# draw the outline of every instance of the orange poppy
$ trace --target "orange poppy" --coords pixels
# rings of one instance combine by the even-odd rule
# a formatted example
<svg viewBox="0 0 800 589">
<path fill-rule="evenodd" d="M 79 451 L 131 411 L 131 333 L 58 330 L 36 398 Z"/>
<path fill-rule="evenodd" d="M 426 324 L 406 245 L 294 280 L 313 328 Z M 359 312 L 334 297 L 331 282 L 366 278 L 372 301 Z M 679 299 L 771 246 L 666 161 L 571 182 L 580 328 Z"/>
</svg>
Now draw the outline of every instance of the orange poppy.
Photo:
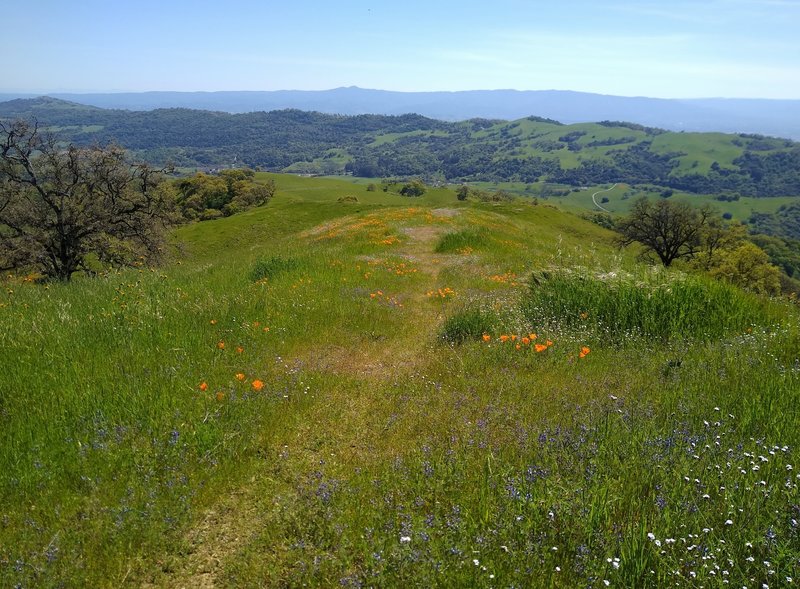
<svg viewBox="0 0 800 589">
<path fill-rule="evenodd" d="M 237 380 L 242 381 L 246 380 L 245 379 L 245 375 L 242 373 L 237 373 L 235 376 Z"/>
<path fill-rule="evenodd" d="M 491 340 L 491 336 L 487 334 L 483 334 L 482 337 L 482 338 L 484 342 L 488 342 Z"/>
<path fill-rule="evenodd" d="M 213 319 L 209 321 L 211 325 L 216 325 L 217 321 L 218 320 Z"/>
<path fill-rule="evenodd" d="M 580 352 L 579 354 L 579 358 L 583 358 L 588 355 L 591 351 L 589 347 L 585 346 L 583 347 L 582 347 Z"/>
<path fill-rule="evenodd" d="M 221 391 L 216 393 L 216 397 L 217 401 L 221 401 L 223 400 L 225 395 L 223 391 L 222 393 Z"/>
<path fill-rule="evenodd" d="M 204 381 L 199 385 L 199 389 L 202 391 L 206 391 L 208 388 L 208 386 L 206 382 Z"/>
<path fill-rule="evenodd" d="M 217 344 L 217 348 L 221 350 L 223 350 L 225 347 L 225 342 L 223 341 L 219 341 Z"/>
<path fill-rule="evenodd" d="M 530 333 L 529 336 L 530 340 L 536 340 L 538 336 L 534 333 Z"/>
<path fill-rule="evenodd" d="M 531 339 L 528 337 L 522 337 L 521 340 L 523 344 L 527 346 L 528 345 L 531 343 Z"/>
<path fill-rule="evenodd" d="M 251 384 L 252 388 L 256 391 L 260 391 L 263 388 L 264 384 L 262 381 L 258 380 L 254 380 Z"/>
<path fill-rule="evenodd" d="M 553 345 L 553 342 L 551 340 L 547 340 L 546 343 L 546 344 L 548 347 Z"/>
<path fill-rule="evenodd" d="M 546 350 L 548 346 L 541 344 L 535 344 L 535 351 L 538 353 L 542 352 Z"/>
<path fill-rule="evenodd" d="M 244 350 L 243 347 L 240 346 L 236 348 L 236 352 L 240 354 L 243 353 Z"/>
<path fill-rule="evenodd" d="M 508 341 L 509 337 L 510 336 L 503 334 L 505 335 L 500 335 L 499 340 L 500 338 L 501 342 L 505 342 Z"/>
</svg>

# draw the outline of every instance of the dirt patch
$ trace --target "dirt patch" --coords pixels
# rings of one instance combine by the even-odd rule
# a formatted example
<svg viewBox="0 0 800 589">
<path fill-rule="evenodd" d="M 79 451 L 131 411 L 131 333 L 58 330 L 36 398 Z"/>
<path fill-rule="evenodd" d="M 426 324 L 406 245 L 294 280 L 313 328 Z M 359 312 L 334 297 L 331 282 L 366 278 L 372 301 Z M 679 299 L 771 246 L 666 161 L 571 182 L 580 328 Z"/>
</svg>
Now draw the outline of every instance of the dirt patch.
<svg viewBox="0 0 800 589">
<path fill-rule="evenodd" d="M 442 229 L 438 227 L 430 226 L 421 226 L 405 227 L 400 230 L 405 235 L 411 238 L 412 241 L 423 243 L 428 243 L 433 241 L 441 235 Z"/>
<path fill-rule="evenodd" d="M 254 527 L 258 520 L 254 501 L 248 495 L 249 489 L 245 487 L 233 492 L 205 513 L 201 522 L 192 529 L 184 538 L 185 547 L 182 551 L 177 568 L 168 572 L 148 583 L 144 583 L 142 587 L 147 589 L 159 587 L 194 589 L 211 589 L 217 586 L 218 575 L 223 571 L 223 561 L 248 543 L 250 535 L 255 532 Z"/>
<path fill-rule="evenodd" d="M 446 217 L 450 218 L 455 217 L 461 214 L 461 210 L 446 208 L 439 208 L 437 209 L 433 209 L 431 212 L 432 215 L 438 217 Z"/>
</svg>

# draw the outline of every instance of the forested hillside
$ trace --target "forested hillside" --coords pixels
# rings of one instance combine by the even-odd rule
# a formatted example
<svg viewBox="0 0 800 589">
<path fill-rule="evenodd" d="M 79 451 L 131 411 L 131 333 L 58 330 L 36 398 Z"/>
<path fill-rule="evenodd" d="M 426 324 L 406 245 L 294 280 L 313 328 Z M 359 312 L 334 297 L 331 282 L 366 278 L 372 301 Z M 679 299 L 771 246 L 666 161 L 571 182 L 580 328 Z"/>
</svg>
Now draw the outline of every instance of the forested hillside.
<svg viewBox="0 0 800 589">
<path fill-rule="evenodd" d="M 0 102 L 0 119 L 35 118 L 43 126 L 51 127 L 61 138 L 81 144 L 117 142 L 151 163 L 172 162 L 181 167 L 219 167 L 238 163 L 265 170 L 320 174 L 350 174 L 366 177 L 415 176 L 448 181 L 510 181 L 528 183 L 546 181 L 575 186 L 615 182 L 656 185 L 691 192 L 763 197 L 800 195 L 800 145 L 789 140 L 753 135 L 732 135 L 716 133 L 674 133 L 630 123 L 609 121 L 570 125 L 533 116 L 512 122 L 477 119 L 449 124 L 417 115 L 385 116 L 374 115 L 340 116 L 293 110 L 237 114 L 181 109 L 130 111 L 100 109 L 48 98 Z"/>
</svg>

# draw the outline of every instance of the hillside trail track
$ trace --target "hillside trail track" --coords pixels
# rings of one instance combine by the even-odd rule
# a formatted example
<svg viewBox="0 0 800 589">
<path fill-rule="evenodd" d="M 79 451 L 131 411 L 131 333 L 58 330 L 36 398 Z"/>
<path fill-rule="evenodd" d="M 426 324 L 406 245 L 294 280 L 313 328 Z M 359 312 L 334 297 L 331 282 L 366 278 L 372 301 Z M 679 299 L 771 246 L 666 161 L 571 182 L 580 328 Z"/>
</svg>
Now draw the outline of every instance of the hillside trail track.
<svg viewBox="0 0 800 589">
<path fill-rule="evenodd" d="M 267 490 L 277 496 L 290 494 L 294 491 L 287 486 L 288 474 L 277 472 L 263 461 L 257 464 L 249 480 L 220 499 L 185 536 L 178 556 L 164 566 L 156 578 L 140 586 L 150 589 L 157 587 L 211 589 L 222 585 L 226 562 L 237 554 L 268 525 L 270 507 L 264 499 Z M 331 461 L 335 449 L 342 461 L 361 463 L 382 458 L 375 450 L 382 433 L 375 425 L 374 415 L 381 400 L 373 395 L 337 395 L 316 402 L 302 418 L 287 428 L 273 445 L 291 449 L 292 453 L 304 455 L 301 461 L 311 466 L 322 457 Z M 342 347 L 332 350 L 312 352 L 301 361 L 308 363 L 310 358 L 314 369 L 351 376 L 363 383 L 362 391 L 380 387 L 388 382 L 412 373 L 429 351 L 431 340 L 416 333 L 386 334 L 386 339 L 378 344 L 360 349 Z M 415 325 L 430 326 L 441 322 L 441 311 L 427 301 L 426 291 L 437 289 L 442 271 L 474 261 L 474 256 L 434 253 L 435 244 L 441 235 L 451 229 L 451 224 L 402 226 L 400 231 L 404 237 L 402 243 L 392 251 L 392 256 L 409 259 L 425 279 L 424 285 L 402 293 L 406 318 Z M 338 422 L 349 424 L 331 435 L 330 431 L 320 432 L 315 424 L 331 419 L 332 410 L 336 413 Z M 435 209 L 433 213 L 448 217 L 459 215 L 457 210 Z"/>
<path fill-rule="evenodd" d="M 594 204 L 598 209 L 607 213 L 611 213 L 612 212 L 603 207 L 597 202 L 596 197 L 599 194 L 613 190 L 617 185 L 615 182 L 610 188 L 594 192 L 591 197 Z"/>
</svg>

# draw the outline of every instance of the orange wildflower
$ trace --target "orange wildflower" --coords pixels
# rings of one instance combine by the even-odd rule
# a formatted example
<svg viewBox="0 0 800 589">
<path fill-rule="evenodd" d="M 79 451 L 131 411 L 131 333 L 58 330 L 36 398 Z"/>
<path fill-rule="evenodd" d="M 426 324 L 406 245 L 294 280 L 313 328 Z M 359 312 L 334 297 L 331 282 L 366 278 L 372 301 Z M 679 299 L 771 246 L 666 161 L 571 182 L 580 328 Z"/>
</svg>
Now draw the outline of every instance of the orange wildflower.
<svg viewBox="0 0 800 589">
<path fill-rule="evenodd" d="M 256 391 L 260 391 L 263 388 L 264 384 L 262 381 L 258 380 L 253 380 L 251 384 L 252 388 Z"/>
<path fill-rule="evenodd" d="M 210 319 L 210 324 L 212 325 L 216 325 L 217 321 L 216 319 L 212 319 L 211 321 Z"/>
<path fill-rule="evenodd" d="M 268 327 L 264 327 L 263 330 L 264 332 L 268 332 L 270 331 L 270 327 L 266 326 Z"/>
<path fill-rule="evenodd" d="M 520 344 L 516 344 L 515 347 L 517 350 L 521 349 L 521 345 Z"/>
<path fill-rule="evenodd" d="M 504 343 L 509 340 L 509 336 L 504 334 L 505 335 L 500 335 L 499 339 L 500 339 L 502 343 L 503 341 Z"/>
<path fill-rule="evenodd" d="M 534 333 L 530 333 L 529 336 L 530 340 L 536 340 L 538 336 Z"/>
<path fill-rule="evenodd" d="M 246 380 L 245 379 L 245 375 L 242 373 L 237 373 L 235 376 L 237 380 L 242 381 Z"/>
<path fill-rule="evenodd" d="M 548 346 L 541 344 L 535 344 L 535 351 L 538 353 L 542 352 L 546 350 L 547 350 Z"/>
<path fill-rule="evenodd" d="M 243 347 L 240 346 L 236 348 L 236 352 L 240 354 L 243 353 L 244 350 Z"/>
<path fill-rule="evenodd" d="M 217 348 L 221 350 L 223 350 L 225 347 L 225 342 L 221 340 L 217 344 Z"/>
<path fill-rule="evenodd" d="M 199 389 L 202 391 L 206 391 L 208 388 L 208 386 L 206 382 L 204 381 L 199 385 Z"/>
<path fill-rule="evenodd" d="M 547 340 L 546 343 L 546 344 L 548 347 L 553 345 L 553 342 L 551 340 Z"/>
<path fill-rule="evenodd" d="M 579 354 L 579 358 L 583 358 L 588 355 L 591 351 L 589 347 L 585 346 L 583 346 Z"/>
<path fill-rule="evenodd" d="M 511 340 L 514 341 L 517 339 L 517 335 L 511 335 Z"/>
<path fill-rule="evenodd" d="M 225 393 L 221 391 L 220 391 L 216 393 L 216 397 L 217 401 L 221 401 L 224 399 Z"/>
<path fill-rule="evenodd" d="M 483 334 L 482 337 L 482 338 L 484 342 L 488 342 L 491 340 L 491 336 L 487 334 Z"/>
<path fill-rule="evenodd" d="M 531 339 L 529 337 L 525 337 L 525 336 L 521 338 L 522 343 L 527 346 L 528 345 L 531 343 Z"/>
<path fill-rule="evenodd" d="M 256 321 L 255 320 L 252 324 L 252 326 L 257 328 L 258 327 L 260 326 L 260 322 Z"/>
</svg>

